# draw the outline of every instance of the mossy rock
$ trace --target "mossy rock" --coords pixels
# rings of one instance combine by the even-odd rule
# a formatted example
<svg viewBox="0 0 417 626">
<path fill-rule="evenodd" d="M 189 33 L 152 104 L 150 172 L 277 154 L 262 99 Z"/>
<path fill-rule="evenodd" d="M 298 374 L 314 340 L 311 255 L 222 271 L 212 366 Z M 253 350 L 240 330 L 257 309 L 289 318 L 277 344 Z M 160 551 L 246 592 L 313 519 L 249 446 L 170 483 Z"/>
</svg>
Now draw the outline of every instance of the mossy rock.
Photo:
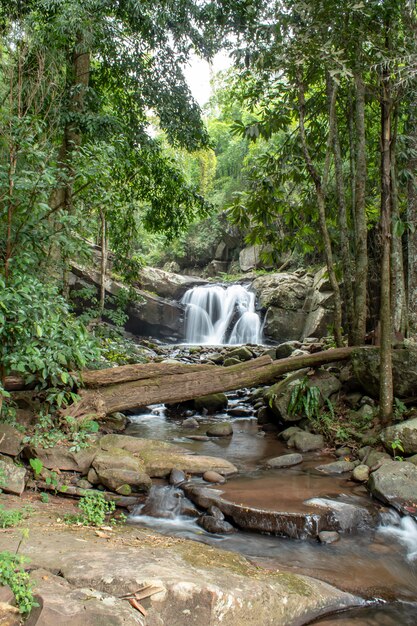
<svg viewBox="0 0 417 626">
<path fill-rule="evenodd" d="M 199 398 L 194 399 L 194 408 L 199 411 L 206 409 L 208 413 L 213 413 L 224 410 L 228 406 L 228 401 L 227 396 L 223 393 L 218 393 L 197 397 Z"/>
</svg>

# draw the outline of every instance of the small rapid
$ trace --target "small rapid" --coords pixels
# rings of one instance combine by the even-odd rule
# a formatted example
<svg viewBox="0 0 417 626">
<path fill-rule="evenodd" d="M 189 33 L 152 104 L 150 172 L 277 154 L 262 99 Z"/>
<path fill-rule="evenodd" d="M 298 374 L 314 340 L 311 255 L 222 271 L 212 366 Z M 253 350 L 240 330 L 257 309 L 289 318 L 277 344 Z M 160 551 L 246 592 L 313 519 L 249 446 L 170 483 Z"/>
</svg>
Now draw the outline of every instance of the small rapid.
<svg viewBox="0 0 417 626">
<path fill-rule="evenodd" d="M 417 523 L 412 517 L 408 516 L 402 517 L 396 512 L 392 510 L 384 514 L 382 518 L 382 523 L 379 528 L 379 532 L 388 537 L 391 537 L 403 546 L 406 552 L 406 557 L 409 562 L 417 561 Z"/>
<path fill-rule="evenodd" d="M 189 290 L 185 294 L 180 302 L 186 306 L 185 341 L 190 344 L 225 345 L 237 345 L 245 343 L 258 344 L 262 343 L 262 326 L 260 317 L 255 309 L 255 295 L 242 285 L 232 285 L 226 288 L 219 285 L 199 286 Z"/>
</svg>

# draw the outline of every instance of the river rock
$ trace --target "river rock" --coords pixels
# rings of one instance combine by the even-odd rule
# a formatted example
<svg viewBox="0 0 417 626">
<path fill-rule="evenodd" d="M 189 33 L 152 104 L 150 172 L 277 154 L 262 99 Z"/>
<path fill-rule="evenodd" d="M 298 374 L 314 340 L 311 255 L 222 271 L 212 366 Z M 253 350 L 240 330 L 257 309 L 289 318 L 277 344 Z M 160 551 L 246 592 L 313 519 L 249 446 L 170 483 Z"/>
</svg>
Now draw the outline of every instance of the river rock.
<svg viewBox="0 0 417 626">
<path fill-rule="evenodd" d="M 190 429 L 194 429 L 199 428 L 199 424 L 197 420 L 196 419 L 192 417 L 188 417 L 181 423 L 182 428 Z"/>
<path fill-rule="evenodd" d="M 332 544 L 340 540 L 340 535 L 338 532 L 334 531 L 321 531 L 318 535 L 318 537 L 320 541 L 320 543 L 327 544 Z"/>
<path fill-rule="evenodd" d="M 397 398 L 404 398 L 415 395 L 415 391 L 417 376 L 417 345 L 410 343 L 408 345 L 392 351 L 394 393 Z M 378 397 L 379 389 L 379 351 L 371 347 L 367 348 L 356 348 L 352 355 L 352 362 L 355 374 L 361 385 L 370 396 L 374 397 Z"/>
<path fill-rule="evenodd" d="M 169 476 L 169 483 L 172 485 L 178 485 L 186 481 L 186 477 L 185 473 L 181 470 L 174 468 L 173 468 Z"/>
<path fill-rule="evenodd" d="M 124 496 L 130 496 L 132 493 L 132 487 L 128 484 L 123 484 L 118 487 L 115 490 L 117 494 Z"/>
<path fill-rule="evenodd" d="M 292 426 L 287 428 L 279 433 L 279 437 L 283 439 L 285 441 L 287 441 L 296 434 L 299 433 L 305 432 L 300 427 L 294 426 Z"/>
<path fill-rule="evenodd" d="M 24 491 L 27 473 L 25 468 L 15 465 L 9 457 L 2 457 L 0 460 L 0 479 L 1 477 L 0 487 L 4 492 L 20 496 Z"/>
<path fill-rule="evenodd" d="M 316 469 L 321 472 L 329 475 L 334 474 L 339 474 L 349 472 L 353 470 L 357 466 L 359 462 L 353 462 L 342 460 L 334 462 L 317 466 Z"/>
<path fill-rule="evenodd" d="M 94 459 L 93 466 L 97 474 L 100 483 L 113 491 L 126 484 L 131 486 L 137 491 L 148 491 L 153 483 L 145 470 L 145 466 L 142 460 L 136 457 L 132 454 L 120 448 L 112 448 L 111 450 L 98 453 Z"/>
<path fill-rule="evenodd" d="M 384 445 L 389 452 L 393 453 L 392 442 L 396 440 L 400 441 L 405 454 L 409 455 L 417 453 L 417 418 L 413 418 L 388 427 L 380 433 L 380 438 Z M 402 454 L 402 451 L 398 451 L 398 454 Z"/>
<path fill-rule="evenodd" d="M 125 430 L 128 420 L 124 414 L 120 412 L 116 412 L 107 416 L 100 421 L 100 425 L 105 428 L 110 430 L 115 431 L 121 432 Z"/>
<path fill-rule="evenodd" d="M 252 359 L 253 355 L 250 349 L 245 346 L 241 346 L 229 351 L 228 350 L 227 357 L 230 358 L 235 358 L 239 360 L 240 361 L 247 361 Z"/>
<path fill-rule="evenodd" d="M 206 482 L 213 483 L 217 483 L 222 484 L 226 482 L 224 476 L 223 476 L 217 472 L 213 471 L 208 471 L 203 474 L 203 478 Z"/>
<path fill-rule="evenodd" d="M 352 479 L 357 482 L 366 482 L 369 478 L 370 470 L 368 466 L 363 464 L 361 464 L 356 466 L 353 470 L 352 475 Z"/>
<path fill-rule="evenodd" d="M 294 434 L 287 442 L 288 447 L 295 448 L 301 452 L 306 452 L 320 449 L 324 447 L 324 440 L 323 436 L 318 434 L 314 434 L 302 431 Z"/>
<path fill-rule="evenodd" d="M 411 463 L 405 462 L 391 461 L 385 463 L 370 475 L 367 485 L 368 490 L 378 499 L 396 508 L 401 512 L 417 514 L 416 499 L 417 501 L 417 466 Z"/>
<path fill-rule="evenodd" d="M 223 365 L 226 367 L 229 367 L 240 364 L 241 362 L 238 358 L 234 357 L 229 357 L 224 359 Z"/>
<path fill-rule="evenodd" d="M 275 357 L 273 358 L 279 359 L 286 358 L 292 355 L 295 350 L 300 348 L 302 344 L 298 341 L 288 341 L 278 345 L 275 351 Z"/>
<path fill-rule="evenodd" d="M 375 466 L 392 460 L 389 454 L 371 448 L 365 458 L 364 456 L 363 463 L 366 464 L 369 468 L 373 468 Z"/>
<path fill-rule="evenodd" d="M 228 406 L 228 401 L 227 396 L 223 393 L 218 393 L 197 397 L 199 398 L 194 399 L 194 406 L 196 410 L 200 411 L 206 409 L 208 413 L 213 413 L 224 410 Z"/>
<path fill-rule="evenodd" d="M 261 406 L 257 411 L 256 415 L 257 421 L 260 426 L 262 426 L 271 422 L 272 418 L 272 416 L 270 412 L 266 406 Z"/>
<path fill-rule="evenodd" d="M 225 437 L 232 436 L 233 432 L 233 425 L 229 422 L 217 422 L 219 423 L 214 423 L 210 425 L 206 432 L 209 437 Z"/>
<path fill-rule="evenodd" d="M 295 453 L 293 454 L 288 454 L 273 458 L 266 461 L 266 466 L 274 469 L 290 467 L 299 464 L 303 462 L 303 458 L 301 454 Z"/>
<path fill-rule="evenodd" d="M 23 441 L 24 437 L 24 433 L 19 432 L 16 428 L 8 424 L 0 424 L 0 453 L 15 457 L 20 453 L 24 446 Z"/>
<path fill-rule="evenodd" d="M 202 515 L 197 521 L 198 525 L 208 532 L 215 534 L 230 534 L 238 531 L 230 523 L 224 520 L 220 520 L 210 515 Z"/>
<path fill-rule="evenodd" d="M 342 532 L 349 533 L 368 529 L 374 525 L 374 521 L 368 510 L 360 504 L 327 498 L 322 498 L 314 498 L 307 500 L 304 504 L 314 506 L 331 512 L 330 522 L 333 522 L 332 526 Z"/>
</svg>

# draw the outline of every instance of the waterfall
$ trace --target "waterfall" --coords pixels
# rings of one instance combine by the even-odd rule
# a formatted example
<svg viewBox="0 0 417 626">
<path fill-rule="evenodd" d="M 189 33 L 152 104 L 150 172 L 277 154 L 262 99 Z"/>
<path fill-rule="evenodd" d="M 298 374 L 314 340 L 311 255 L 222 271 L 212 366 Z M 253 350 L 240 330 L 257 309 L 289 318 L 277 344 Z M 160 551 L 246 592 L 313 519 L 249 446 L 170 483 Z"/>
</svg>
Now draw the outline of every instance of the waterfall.
<svg viewBox="0 0 417 626">
<path fill-rule="evenodd" d="M 199 286 L 187 291 L 181 301 L 186 307 L 185 341 L 189 344 L 204 344 L 217 345 L 226 344 L 233 345 L 245 343 L 261 344 L 262 340 L 261 320 L 255 309 L 255 294 L 248 291 L 246 287 L 239 285 L 233 285 L 226 288 L 219 285 Z"/>
</svg>

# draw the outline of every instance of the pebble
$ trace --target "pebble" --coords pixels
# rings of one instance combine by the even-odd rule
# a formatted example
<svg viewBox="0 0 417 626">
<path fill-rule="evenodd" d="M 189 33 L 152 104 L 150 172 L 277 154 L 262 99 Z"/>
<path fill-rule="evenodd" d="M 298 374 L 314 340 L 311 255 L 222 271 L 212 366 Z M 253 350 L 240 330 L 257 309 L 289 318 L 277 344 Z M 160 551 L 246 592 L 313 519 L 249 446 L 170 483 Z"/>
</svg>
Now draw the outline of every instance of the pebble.
<svg viewBox="0 0 417 626">
<path fill-rule="evenodd" d="M 203 479 L 207 482 L 214 483 L 218 483 L 222 484 L 226 482 L 226 479 L 220 474 L 219 473 L 212 470 L 208 470 L 210 471 L 206 471 L 203 475 Z"/>
</svg>

